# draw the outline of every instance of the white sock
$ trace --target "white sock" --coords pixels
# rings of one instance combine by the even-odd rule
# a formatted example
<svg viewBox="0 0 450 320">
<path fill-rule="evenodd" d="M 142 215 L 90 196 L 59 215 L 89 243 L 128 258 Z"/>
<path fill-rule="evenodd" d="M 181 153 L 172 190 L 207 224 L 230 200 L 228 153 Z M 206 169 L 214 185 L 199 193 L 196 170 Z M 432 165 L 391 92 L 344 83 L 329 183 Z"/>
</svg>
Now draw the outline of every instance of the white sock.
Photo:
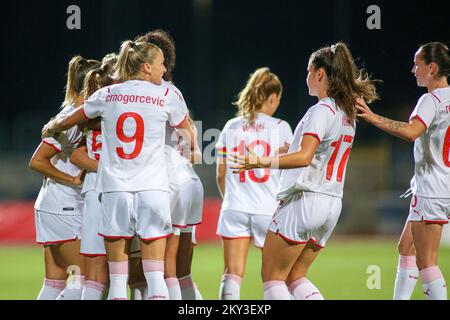
<svg viewBox="0 0 450 320">
<path fill-rule="evenodd" d="M 195 294 L 195 300 L 204 300 L 196 284 L 194 282 Z"/>
<path fill-rule="evenodd" d="M 147 297 L 148 300 L 169 300 L 169 292 L 166 283 L 164 279 L 164 261 L 146 259 L 142 261 L 144 273 L 147 283 L 148 292 Z"/>
<path fill-rule="evenodd" d="M 82 293 L 84 284 L 84 276 L 80 275 L 75 275 L 70 279 L 69 279 L 64 289 L 57 298 L 57 300 L 81 300 Z"/>
<path fill-rule="evenodd" d="M 313 286 L 315 285 L 305 277 L 301 277 L 303 278 L 298 279 L 292 283 L 289 287 L 290 293 L 294 296 L 295 300 L 324 300 L 324 298 L 317 287 Z"/>
<path fill-rule="evenodd" d="M 86 280 L 85 283 L 83 290 L 82 297 L 81 295 L 81 300 L 102 300 L 105 289 L 105 285 L 101 283 L 94 281 L 90 280 Z"/>
<path fill-rule="evenodd" d="M 420 273 L 422 281 L 422 285 L 423 291 L 427 300 L 447 300 L 447 289 L 445 281 L 441 272 L 438 266 L 432 266 L 421 270 Z"/>
<path fill-rule="evenodd" d="M 66 280 L 55 280 L 44 278 L 44 281 L 41 290 L 38 295 L 37 300 L 56 300 L 56 299 L 63 290 L 66 284 Z"/>
<path fill-rule="evenodd" d="M 196 293 L 194 283 L 193 283 L 191 275 L 190 274 L 185 276 L 178 279 L 179 281 L 182 296 L 182 300 L 197 300 L 196 297 Z"/>
<path fill-rule="evenodd" d="M 416 285 L 419 276 L 419 272 L 416 263 L 416 256 L 404 256 L 400 255 L 399 257 L 394 289 L 394 293 L 393 300 L 408 300 L 410 299 Z"/>
<path fill-rule="evenodd" d="M 128 296 L 127 289 L 129 264 L 127 259 L 127 261 L 122 261 L 118 262 L 108 261 L 109 268 L 110 284 L 109 292 L 108 296 L 108 300 L 127 300 Z"/>
<path fill-rule="evenodd" d="M 285 282 L 283 281 L 267 281 L 265 282 L 264 283 L 264 300 L 291 300 L 291 296 Z"/>
<path fill-rule="evenodd" d="M 219 299 L 222 300 L 239 300 L 240 298 L 240 288 L 242 280 L 243 279 L 239 276 L 234 274 L 227 274 L 229 273 L 222 275 L 222 279 L 219 292 Z"/>
<path fill-rule="evenodd" d="M 136 284 L 135 284 L 132 286 L 130 286 L 131 300 L 145 300 L 147 295 L 146 291 L 147 287 L 147 283 L 145 282 L 140 282 Z"/>
<path fill-rule="evenodd" d="M 172 277 L 170 278 L 166 278 L 165 280 L 169 293 L 170 300 L 182 300 L 182 297 L 180 285 L 178 280 L 176 277 Z"/>
</svg>

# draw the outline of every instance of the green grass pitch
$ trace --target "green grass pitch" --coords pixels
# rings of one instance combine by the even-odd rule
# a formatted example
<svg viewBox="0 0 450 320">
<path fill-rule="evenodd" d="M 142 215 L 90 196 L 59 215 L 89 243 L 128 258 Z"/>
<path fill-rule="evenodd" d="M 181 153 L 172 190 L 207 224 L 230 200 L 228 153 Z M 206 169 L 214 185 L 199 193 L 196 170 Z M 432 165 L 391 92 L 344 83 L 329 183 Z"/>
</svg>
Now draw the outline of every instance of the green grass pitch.
<svg viewBox="0 0 450 320">
<path fill-rule="evenodd" d="M 370 240 L 358 238 L 342 239 L 336 238 L 330 240 L 327 246 L 320 254 L 310 270 L 309 277 L 321 291 L 326 299 L 391 299 L 396 270 L 397 261 L 396 240 Z M 40 289 L 43 278 L 43 260 L 41 248 L 37 246 L 27 247 L 0 246 L 0 299 L 35 299 Z M 201 243 L 195 247 L 193 267 L 193 277 L 205 299 L 217 299 L 221 276 L 223 268 L 222 249 L 220 244 L 207 244 Z M 241 289 L 241 299 L 262 299 L 262 284 L 260 277 L 261 254 L 259 249 L 252 248 L 249 253 L 246 272 Z M 441 247 L 439 263 L 445 278 L 450 281 L 450 247 Z M 413 295 L 413 299 L 424 299 L 419 282 Z M 379 288 L 376 287 L 377 282 L 373 281 L 374 271 L 379 270 Z M 368 281 L 376 288 L 369 289 L 367 285 Z"/>
</svg>

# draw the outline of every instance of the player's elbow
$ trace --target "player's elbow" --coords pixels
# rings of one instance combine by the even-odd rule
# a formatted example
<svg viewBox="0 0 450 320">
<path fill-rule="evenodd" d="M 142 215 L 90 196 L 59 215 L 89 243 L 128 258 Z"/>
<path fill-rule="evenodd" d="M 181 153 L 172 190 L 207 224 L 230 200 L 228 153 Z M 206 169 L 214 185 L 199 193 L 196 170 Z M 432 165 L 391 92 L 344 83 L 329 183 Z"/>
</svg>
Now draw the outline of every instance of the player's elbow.
<svg viewBox="0 0 450 320">
<path fill-rule="evenodd" d="M 30 161 L 28 165 L 29 169 L 30 169 L 37 172 L 41 172 L 42 164 L 43 164 L 43 160 L 38 158 L 34 156 L 30 159 Z"/>
</svg>

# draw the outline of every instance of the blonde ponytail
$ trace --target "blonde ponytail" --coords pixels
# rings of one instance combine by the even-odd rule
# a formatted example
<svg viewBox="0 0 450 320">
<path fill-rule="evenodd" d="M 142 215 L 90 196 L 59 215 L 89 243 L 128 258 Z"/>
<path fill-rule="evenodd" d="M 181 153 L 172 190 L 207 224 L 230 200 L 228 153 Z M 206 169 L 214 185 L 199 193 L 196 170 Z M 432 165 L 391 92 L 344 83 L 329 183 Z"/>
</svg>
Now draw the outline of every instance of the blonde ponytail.
<svg viewBox="0 0 450 320">
<path fill-rule="evenodd" d="M 261 109 L 263 103 L 267 100 L 270 95 L 274 93 L 278 95 L 282 94 L 282 85 L 280 80 L 275 74 L 271 73 L 269 68 L 265 67 L 256 70 L 249 78 L 246 85 L 238 95 L 238 100 L 232 103 L 238 108 L 237 116 L 242 116 L 248 119 L 249 123 L 253 123 L 255 118 L 255 112 Z"/>
<path fill-rule="evenodd" d="M 91 70 L 99 66 L 100 66 L 100 62 L 96 60 L 87 60 L 82 57 L 78 55 L 73 57 L 70 61 L 68 66 L 67 79 L 65 97 L 63 104 L 63 106 L 69 105 L 75 103 L 78 97 L 80 97 L 84 84 L 84 80 L 87 73 Z"/>
</svg>

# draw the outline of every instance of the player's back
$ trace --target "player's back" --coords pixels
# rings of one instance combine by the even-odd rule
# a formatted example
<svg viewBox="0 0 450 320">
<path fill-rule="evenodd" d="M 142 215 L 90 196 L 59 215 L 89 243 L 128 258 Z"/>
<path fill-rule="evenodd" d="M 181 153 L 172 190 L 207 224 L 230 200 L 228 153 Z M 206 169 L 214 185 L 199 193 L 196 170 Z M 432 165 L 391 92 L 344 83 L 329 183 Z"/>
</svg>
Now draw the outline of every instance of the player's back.
<svg viewBox="0 0 450 320">
<path fill-rule="evenodd" d="M 219 153 L 223 155 L 234 153 L 242 154 L 246 153 L 246 146 L 260 156 L 273 156 L 278 149 L 286 143 L 291 144 L 292 132 L 288 123 L 284 121 L 270 116 L 263 113 L 256 113 L 254 123 L 250 124 L 246 118 L 242 117 L 238 117 L 228 121 L 220 135 L 219 141 L 216 146 Z M 275 197 L 279 181 L 279 170 L 259 169 L 246 171 L 239 174 L 233 174 L 231 170 L 227 167 L 224 200 L 222 206 L 222 210 L 235 210 L 250 213 L 272 215 L 277 205 Z"/>
<path fill-rule="evenodd" d="M 320 142 L 309 166 L 297 169 L 283 170 L 281 177 L 280 186 L 277 196 L 279 200 L 285 199 L 291 195 L 303 191 L 308 191 L 326 194 L 331 196 L 342 197 L 347 163 L 350 153 L 355 134 L 356 124 L 350 122 L 348 116 L 339 108 L 335 104 L 334 100 L 330 98 L 326 98 L 321 100 L 315 105 L 308 110 L 297 126 L 294 133 L 293 143 L 290 147 L 289 152 L 294 152 L 299 150 L 302 140 L 305 135 L 314 136 Z"/>
<path fill-rule="evenodd" d="M 101 126 L 102 130 L 102 148 L 98 175 L 97 192 L 123 191 L 164 190 L 168 190 L 166 169 L 164 159 L 165 126 L 168 120 L 172 124 L 185 118 L 186 110 L 175 106 L 177 97 L 165 86 L 157 86 L 146 81 L 130 80 L 125 82 L 100 89 L 93 97 L 86 102 L 85 111 L 90 118 L 98 116 L 102 117 Z"/>
</svg>

